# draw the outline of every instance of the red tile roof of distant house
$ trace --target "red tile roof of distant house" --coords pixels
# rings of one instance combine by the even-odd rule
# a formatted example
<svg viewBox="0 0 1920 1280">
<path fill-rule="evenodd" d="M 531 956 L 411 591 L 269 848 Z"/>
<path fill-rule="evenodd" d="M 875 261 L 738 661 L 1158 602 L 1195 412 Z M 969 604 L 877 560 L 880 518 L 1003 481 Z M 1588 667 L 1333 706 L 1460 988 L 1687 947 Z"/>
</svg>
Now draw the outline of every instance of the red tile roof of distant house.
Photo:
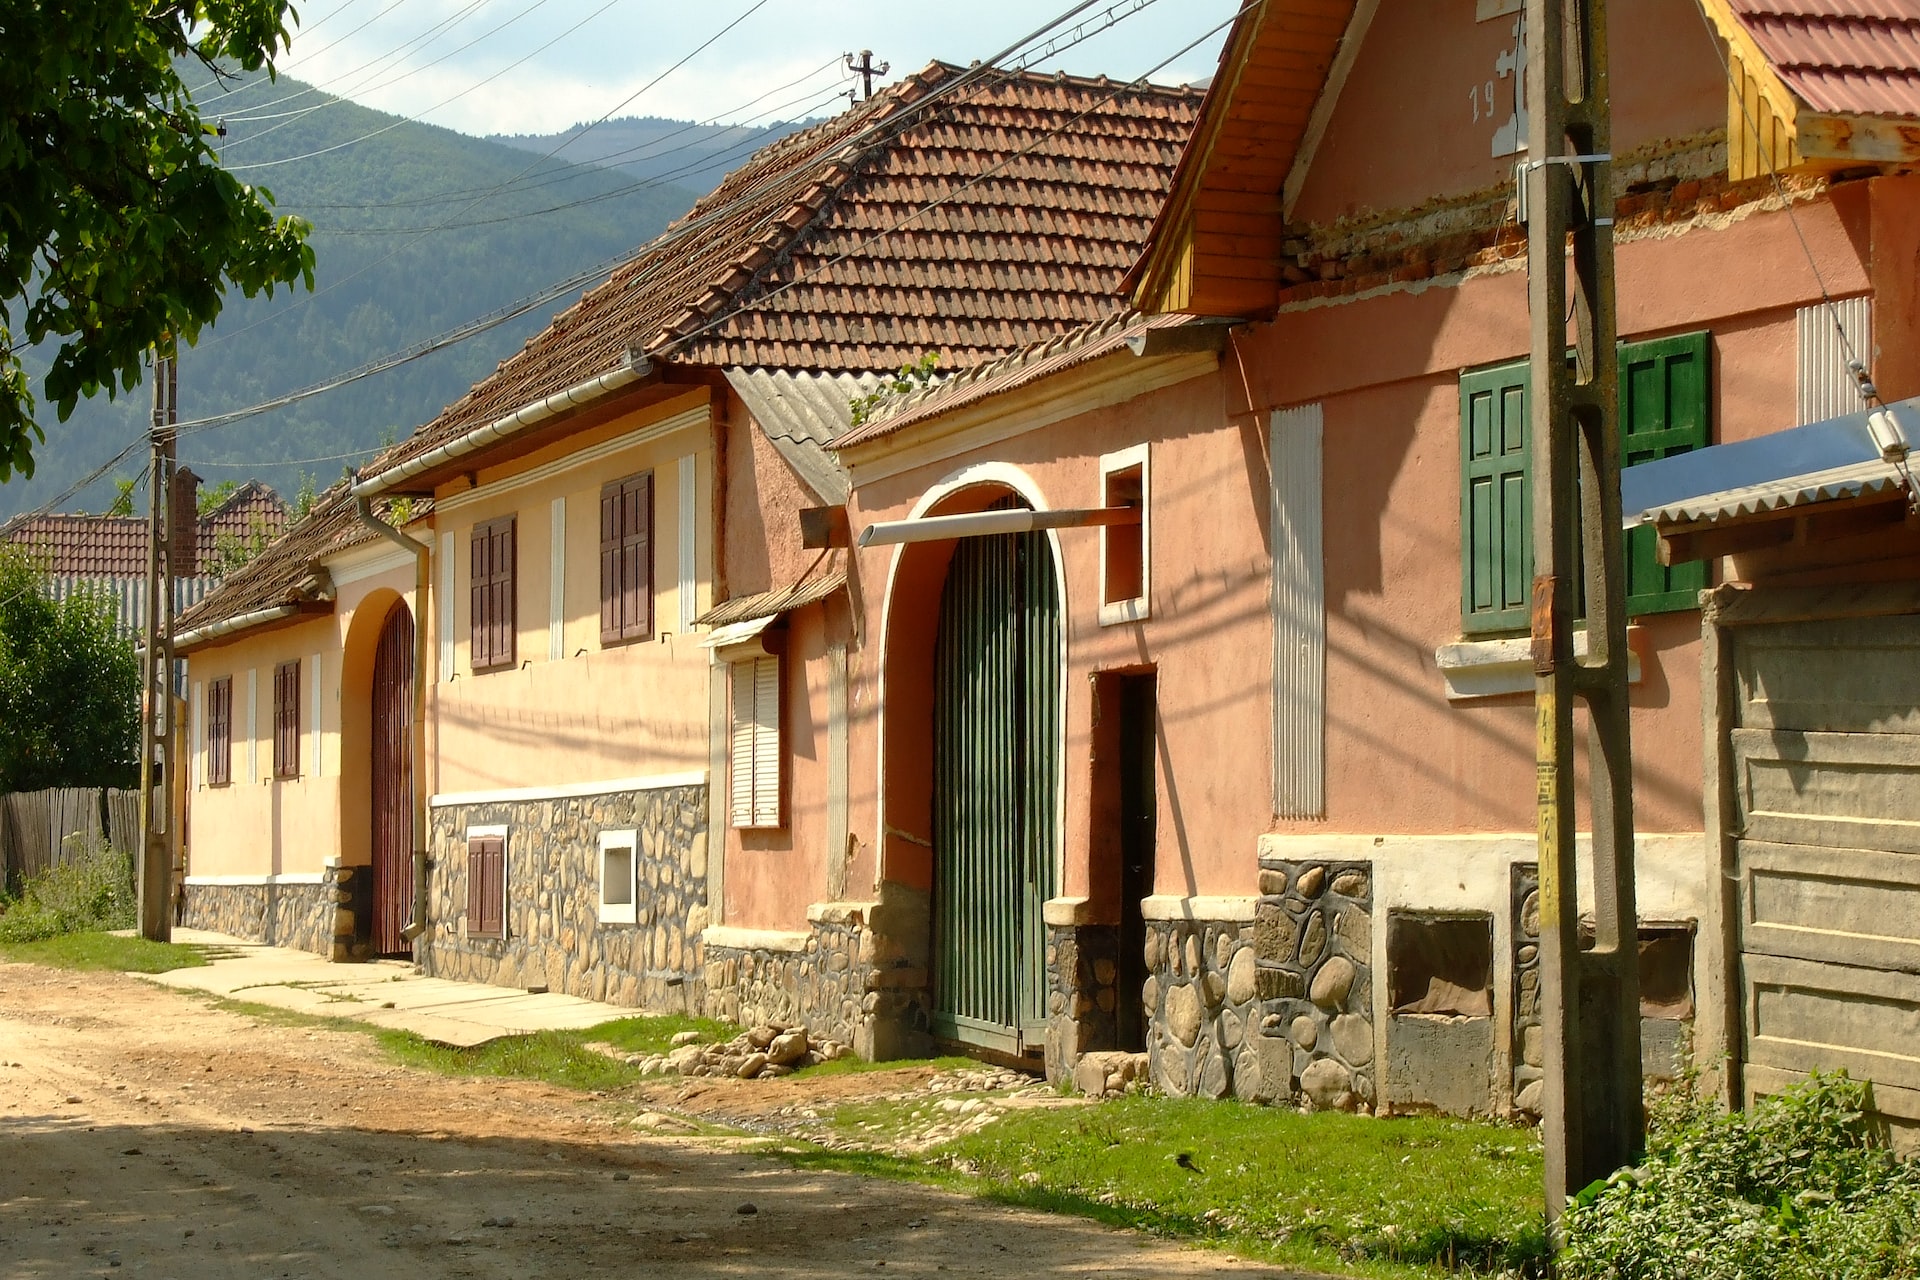
<svg viewBox="0 0 1920 1280">
<path fill-rule="evenodd" d="M 1728 8 L 1756 42 L 1777 75 L 1807 106 L 1822 112 L 1862 115 L 1920 116 L 1920 0 L 1725 0 Z"/>
<path fill-rule="evenodd" d="M 147 571 L 147 518 L 65 513 L 30 517 L 12 522 L 3 529 L 5 540 L 29 548 L 46 557 L 46 570 L 55 576 L 100 577 L 143 577 Z M 258 482 L 247 482 L 199 521 L 197 534 L 200 569 L 205 574 L 214 563 L 222 540 L 263 536 L 269 541 L 278 538 L 288 523 L 288 509 L 271 488 Z"/>
</svg>

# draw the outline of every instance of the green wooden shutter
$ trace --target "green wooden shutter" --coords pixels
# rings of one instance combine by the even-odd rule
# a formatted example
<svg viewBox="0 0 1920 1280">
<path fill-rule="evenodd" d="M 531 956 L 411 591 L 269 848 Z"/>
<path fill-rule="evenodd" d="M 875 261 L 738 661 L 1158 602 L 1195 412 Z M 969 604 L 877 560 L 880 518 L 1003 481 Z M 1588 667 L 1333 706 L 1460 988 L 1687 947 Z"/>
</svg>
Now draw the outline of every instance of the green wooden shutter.
<svg viewBox="0 0 1920 1280">
<path fill-rule="evenodd" d="M 1460 385 L 1462 428 L 1462 628 L 1469 634 L 1526 628 L 1531 582 L 1528 366 L 1524 361 L 1463 374 Z"/>
<path fill-rule="evenodd" d="M 1619 353 L 1619 415 L 1623 467 L 1690 451 L 1710 443 L 1710 333 L 1701 332 L 1623 345 Z M 1699 560 L 1669 567 L 1658 563 L 1656 534 L 1646 526 L 1629 532 L 1624 553 L 1628 616 L 1695 608 L 1707 580 L 1707 565 Z"/>
</svg>

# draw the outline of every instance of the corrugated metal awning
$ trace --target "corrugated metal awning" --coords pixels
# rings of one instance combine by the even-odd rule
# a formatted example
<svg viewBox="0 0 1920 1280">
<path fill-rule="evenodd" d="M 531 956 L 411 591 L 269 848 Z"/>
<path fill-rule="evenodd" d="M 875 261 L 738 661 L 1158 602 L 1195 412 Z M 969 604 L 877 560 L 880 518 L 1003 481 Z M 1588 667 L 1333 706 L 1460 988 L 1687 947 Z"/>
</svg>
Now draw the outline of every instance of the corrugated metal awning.
<svg viewBox="0 0 1920 1280">
<path fill-rule="evenodd" d="M 1622 508 L 1625 526 L 1715 522 L 1824 502 L 1904 489 L 1902 473 L 1882 458 L 1868 423 L 1869 413 L 1864 411 L 1746 440 L 1704 448 L 1626 468 L 1621 475 Z M 1891 412 L 1906 429 L 1908 437 L 1920 444 L 1920 398 L 1901 401 L 1878 412 Z"/>
<path fill-rule="evenodd" d="M 824 600 L 847 585 L 844 570 L 833 570 L 815 579 L 801 581 L 781 589 L 733 599 L 713 607 L 696 619 L 697 623 L 715 628 L 714 637 L 722 630 L 736 625 L 759 621 L 762 625 L 753 631 L 744 633 L 740 638 L 751 638 L 781 614 Z M 716 642 L 710 635 L 705 643 L 710 646 Z"/>
</svg>

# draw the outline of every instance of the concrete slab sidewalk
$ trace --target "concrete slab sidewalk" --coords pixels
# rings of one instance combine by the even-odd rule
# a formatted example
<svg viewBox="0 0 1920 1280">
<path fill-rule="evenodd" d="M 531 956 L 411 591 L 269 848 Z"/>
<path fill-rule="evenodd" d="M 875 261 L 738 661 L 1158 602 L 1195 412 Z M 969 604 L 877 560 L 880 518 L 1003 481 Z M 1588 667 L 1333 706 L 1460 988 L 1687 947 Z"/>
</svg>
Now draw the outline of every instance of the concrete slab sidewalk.
<svg viewBox="0 0 1920 1280">
<path fill-rule="evenodd" d="M 580 1029 L 634 1014 L 638 1011 L 559 994 L 539 993 L 421 976 L 407 961 L 377 961 L 364 964 L 333 964 L 311 953 L 253 943 L 210 931 L 174 928 L 173 941 L 213 948 L 210 965 L 140 976 L 170 987 L 203 991 L 308 1014 L 349 1019 L 412 1032 L 439 1043 L 465 1048 L 501 1037 L 544 1030 Z"/>
</svg>

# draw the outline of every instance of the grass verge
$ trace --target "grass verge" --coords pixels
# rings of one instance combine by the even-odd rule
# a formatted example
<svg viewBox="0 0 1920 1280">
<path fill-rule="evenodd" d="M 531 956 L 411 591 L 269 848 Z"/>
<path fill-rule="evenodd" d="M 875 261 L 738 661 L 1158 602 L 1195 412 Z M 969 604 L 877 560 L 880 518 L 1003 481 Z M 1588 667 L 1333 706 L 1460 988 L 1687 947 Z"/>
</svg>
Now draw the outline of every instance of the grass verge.
<svg viewBox="0 0 1920 1280">
<path fill-rule="evenodd" d="M 156 973 L 208 964 L 200 948 L 190 945 L 152 942 L 145 939 L 104 932 L 75 932 L 27 942 L 0 942 L 0 959 L 73 970 Z"/>
<path fill-rule="evenodd" d="M 933 1182 L 1010 1204 L 1093 1218 L 1109 1224 L 1223 1247 L 1284 1265 L 1396 1279 L 1448 1271 L 1482 1275 L 1542 1273 L 1545 1260 L 1540 1145 L 1532 1132 L 1441 1118 L 1371 1119 L 1220 1102 L 1135 1096 L 1086 1107 L 1014 1112 L 976 1133 L 953 1140 L 913 1158 L 788 1146 L 782 1156 L 797 1166 Z M 917 1103 L 859 1103 L 839 1109 L 834 1128 L 851 1138 L 910 1127 L 913 1119 L 897 1113 Z"/>
<path fill-rule="evenodd" d="M 586 1091 L 609 1091 L 631 1085 L 643 1078 L 633 1066 L 585 1045 L 592 1043 L 608 1044 L 626 1054 L 654 1054 L 667 1052 L 675 1035 L 689 1031 L 699 1032 L 704 1039 L 725 1039 L 733 1034 L 732 1027 L 711 1020 L 669 1015 L 627 1017 L 578 1031 L 551 1031 L 503 1038 L 470 1048 L 456 1048 L 437 1044 L 405 1031 L 374 1030 L 375 1037 L 396 1061 L 446 1075 L 501 1077 L 534 1080 Z"/>
</svg>

